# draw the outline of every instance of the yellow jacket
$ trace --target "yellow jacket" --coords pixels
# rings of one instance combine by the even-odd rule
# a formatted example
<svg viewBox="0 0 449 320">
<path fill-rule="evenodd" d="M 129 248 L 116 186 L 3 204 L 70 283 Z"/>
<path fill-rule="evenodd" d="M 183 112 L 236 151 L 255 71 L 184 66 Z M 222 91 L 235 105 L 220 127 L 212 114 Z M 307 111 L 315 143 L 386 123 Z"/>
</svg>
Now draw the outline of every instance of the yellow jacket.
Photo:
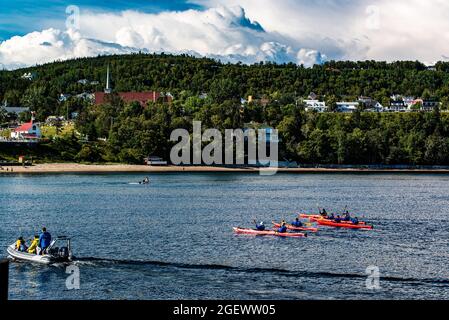
<svg viewBox="0 0 449 320">
<path fill-rule="evenodd" d="M 40 240 L 35 238 L 32 242 L 29 248 L 28 249 L 28 253 L 35 254 L 36 252 L 36 251 L 39 241 Z"/>
<path fill-rule="evenodd" d="M 22 241 L 21 240 L 17 240 L 15 245 L 15 249 L 18 250 L 19 250 L 22 243 Z"/>
</svg>

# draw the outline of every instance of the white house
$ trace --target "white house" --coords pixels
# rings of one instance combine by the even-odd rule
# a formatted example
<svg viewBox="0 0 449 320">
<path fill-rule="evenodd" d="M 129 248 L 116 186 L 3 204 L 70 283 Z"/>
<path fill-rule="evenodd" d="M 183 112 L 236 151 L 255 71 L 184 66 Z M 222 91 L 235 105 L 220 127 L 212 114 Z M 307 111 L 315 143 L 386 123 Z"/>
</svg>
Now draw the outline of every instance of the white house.
<svg viewBox="0 0 449 320">
<path fill-rule="evenodd" d="M 14 139 L 39 139 L 43 136 L 42 135 L 41 131 L 38 125 L 33 122 L 33 120 L 32 119 L 29 123 L 25 123 L 13 130 L 12 130 L 11 134 L 11 138 Z"/>
<path fill-rule="evenodd" d="M 318 100 L 303 100 L 303 102 L 306 106 L 305 110 L 308 111 L 314 111 L 321 112 L 325 112 L 327 109 L 325 102 L 322 102 Z"/>
<path fill-rule="evenodd" d="M 336 111 L 339 112 L 346 113 L 350 113 L 354 112 L 358 109 L 359 105 L 359 102 L 337 102 L 336 105 Z"/>
</svg>

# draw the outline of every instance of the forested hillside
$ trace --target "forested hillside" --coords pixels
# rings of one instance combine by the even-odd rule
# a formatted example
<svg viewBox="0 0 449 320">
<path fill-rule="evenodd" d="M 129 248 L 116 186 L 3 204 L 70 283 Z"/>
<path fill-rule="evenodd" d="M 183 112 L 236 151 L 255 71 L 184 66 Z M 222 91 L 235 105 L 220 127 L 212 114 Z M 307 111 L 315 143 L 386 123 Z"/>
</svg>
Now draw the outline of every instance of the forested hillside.
<svg viewBox="0 0 449 320">
<path fill-rule="evenodd" d="M 59 139 L 46 149 L 46 158 L 70 161 L 113 161 L 141 163 L 144 156 L 155 154 L 168 158 L 172 144 L 169 140 L 171 130 L 179 128 L 191 129 L 192 120 L 202 120 L 204 128 L 240 128 L 251 121 L 279 128 L 282 140 L 281 158 L 307 163 L 336 164 L 449 164 L 449 115 L 443 112 L 395 114 L 355 113 L 351 115 L 334 113 L 305 113 L 300 101 L 312 91 L 325 101 L 354 98 L 360 95 L 370 96 L 379 101 L 388 101 L 391 94 L 400 94 L 436 98 L 442 102 L 442 109 L 447 108 L 449 99 L 449 63 L 438 63 L 433 71 L 418 62 L 405 62 L 389 63 L 369 61 L 363 62 L 330 62 L 310 69 L 292 64 L 282 65 L 267 63 L 254 65 L 224 64 L 209 59 L 184 56 L 135 54 L 137 55 L 90 58 L 54 63 L 21 70 L 0 72 L 0 100 L 7 100 L 8 104 L 27 106 L 36 111 L 39 121 L 50 115 L 64 115 L 69 112 L 79 112 L 76 127 L 80 135 L 89 137 L 90 143 L 79 142 L 75 135 L 65 142 Z M 118 91 L 141 91 L 150 90 L 173 93 L 174 103 L 152 103 L 143 109 L 138 103 L 126 104 L 115 98 L 108 104 L 97 106 L 73 97 L 64 102 L 57 101 L 60 94 L 76 94 L 103 90 L 108 64 L 111 70 L 113 90 Z M 267 98 L 268 104 L 252 103 L 242 106 L 240 99 L 250 96 Z M 33 80 L 21 79 L 24 72 L 36 75 Z M 89 84 L 78 83 L 79 79 L 89 79 Z M 96 138 L 106 138 L 106 142 L 99 142 Z"/>
</svg>

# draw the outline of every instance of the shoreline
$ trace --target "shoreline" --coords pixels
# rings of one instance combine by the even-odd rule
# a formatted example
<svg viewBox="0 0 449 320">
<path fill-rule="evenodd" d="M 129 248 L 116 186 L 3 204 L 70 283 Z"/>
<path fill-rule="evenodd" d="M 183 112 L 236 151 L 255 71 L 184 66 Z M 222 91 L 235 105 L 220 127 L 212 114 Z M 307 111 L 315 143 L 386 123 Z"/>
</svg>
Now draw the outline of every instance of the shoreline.
<svg viewBox="0 0 449 320">
<path fill-rule="evenodd" d="M 124 173 L 179 173 L 183 172 L 190 173 L 206 173 L 211 172 L 222 173 L 259 173 L 259 168 L 238 168 L 224 167 L 202 166 L 158 166 L 136 165 L 113 164 L 107 165 L 91 165 L 71 163 L 56 163 L 52 164 L 39 164 L 31 166 L 17 166 L 15 167 L 7 166 L 0 168 L 0 175 L 23 174 L 63 174 L 67 173 L 78 174 Z M 403 173 L 426 174 L 449 174 L 449 169 L 396 169 L 362 168 L 278 168 L 277 173 L 293 173 L 297 174 L 306 173 Z"/>
</svg>

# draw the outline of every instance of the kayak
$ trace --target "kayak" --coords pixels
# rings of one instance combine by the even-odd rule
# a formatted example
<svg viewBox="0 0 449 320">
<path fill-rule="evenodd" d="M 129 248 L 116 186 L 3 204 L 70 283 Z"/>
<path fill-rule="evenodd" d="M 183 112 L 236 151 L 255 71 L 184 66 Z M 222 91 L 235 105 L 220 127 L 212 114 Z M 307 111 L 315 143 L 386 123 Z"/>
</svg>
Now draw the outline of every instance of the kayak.
<svg viewBox="0 0 449 320">
<path fill-rule="evenodd" d="M 324 219 L 319 219 L 316 221 L 319 225 L 324 226 L 335 227 L 340 228 L 357 229 L 361 229 L 370 230 L 374 229 L 374 227 L 369 225 L 365 225 L 359 224 L 358 225 L 347 223 L 339 223 L 332 221 Z"/>
<path fill-rule="evenodd" d="M 296 227 L 290 224 L 287 224 L 287 229 L 295 231 L 305 231 L 314 232 L 318 232 L 318 228 L 308 227 Z M 278 228 L 281 227 L 281 224 L 273 221 L 272 224 L 276 227 Z"/>
<path fill-rule="evenodd" d="M 301 233 L 280 233 L 276 231 L 271 230 L 261 231 L 253 229 L 234 227 L 233 229 L 235 233 L 240 234 L 254 235 L 265 236 L 270 236 L 287 237 L 300 238 L 307 237 L 307 234 Z"/>
<path fill-rule="evenodd" d="M 333 222 L 333 220 L 327 219 L 326 219 L 322 216 L 318 215 L 300 214 L 300 217 L 308 219 L 313 222 L 317 222 L 319 220 L 323 220 Z M 346 224 L 352 224 L 352 222 L 350 221 L 341 221 L 341 223 Z M 359 225 L 366 225 L 366 222 L 361 221 L 360 220 Z"/>
</svg>

